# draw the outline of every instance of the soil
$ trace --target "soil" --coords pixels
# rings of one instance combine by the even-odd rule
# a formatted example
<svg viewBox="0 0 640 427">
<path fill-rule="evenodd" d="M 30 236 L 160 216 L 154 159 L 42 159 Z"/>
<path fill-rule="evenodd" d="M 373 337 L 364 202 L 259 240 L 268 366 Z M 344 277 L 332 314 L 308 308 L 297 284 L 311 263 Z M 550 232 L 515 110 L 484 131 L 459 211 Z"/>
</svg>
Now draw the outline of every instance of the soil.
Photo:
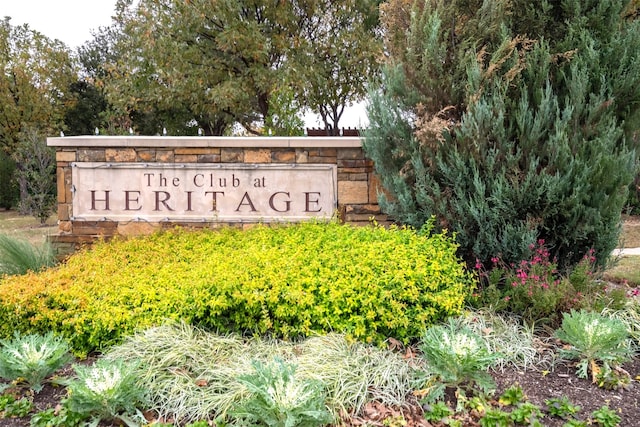
<svg viewBox="0 0 640 427">
<path fill-rule="evenodd" d="M 616 411 L 621 420 L 619 426 L 640 426 L 640 382 L 635 378 L 640 378 L 640 359 L 636 358 L 622 367 L 630 374 L 631 382 L 625 389 L 609 390 L 598 387 L 589 380 L 576 378 L 574 365 L 568 364 L 559 364 L 550 372 L 532 369 L 523 371 L 512 368 L 492 373 L 498 387 L 495 396 L 499 396 L 504 390 L 514 385 L 520 385 L 527 401 L 537 405 L 545 412 L 547 399 L 567 397 L 572 404 L 580 406 L 580 410 L 574 418 L 589 422 L 591 413 L 605 405 Z M 403 417 L 407 427 L 415 427 L 444 426 L 440 423 L 431 424 L 424 419 L 421 405 L 410 395 L 405 406 L 400 408 L 391 408 L 375 403 L 368 404 L 358 417 L 344 417 L 343 426 L 401 426 L 399 420 Z M 26 396 L 33 399 L 34 407 L 32 414 L 50 408 L 55 408 L 66 395 L 65 387 L 56 387 L 47 382 L 41 392 L 31 396 L 24 390 L 13 389 L 18 396 Z M 0 427 L 20 427 L 29 426 L 30 416 L 23 418 L 0 418 Z M 546 415 L 541 421 L 544 426 L 560 427 L 567 421 Z M 479 426 L 478 417 L 468 416 L 463 421 L 464 426 Z M 58 375 L 70 376 L 72 370 L 68 367 Z M 108 423 L 100 423 L 101 427 L 112 426 Z M 493 403 L 498 407 L 498 402 Z"/>
</svg>

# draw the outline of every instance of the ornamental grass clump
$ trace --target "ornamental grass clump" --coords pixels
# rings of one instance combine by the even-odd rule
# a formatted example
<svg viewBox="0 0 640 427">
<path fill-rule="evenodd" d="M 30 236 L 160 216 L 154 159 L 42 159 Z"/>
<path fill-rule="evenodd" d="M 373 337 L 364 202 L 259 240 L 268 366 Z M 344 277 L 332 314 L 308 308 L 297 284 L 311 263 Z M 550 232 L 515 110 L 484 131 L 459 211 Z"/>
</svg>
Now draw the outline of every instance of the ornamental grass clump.
<svg viewBox="0 0 640 427">
<path fill-rule="evenodd" d="M 621 320 L 606 317 L 599 313 L 582 310 L 578 311 L 573 311 L 564 314 L 561 327 L 555 333 L 556 337 L 570 346 L 560 348 L 560 357 L 571 360 L 578 360 L 577 375 L 581 378 L 587 378 L 590 371 L 593 382 L 601 386 L 614 387 L 621 384 L 628 383 L 617 368 L 620 364 L 630 359 L 633 353 L 630 346 L 629 337 L 625 324 Z"/>
<path fill-rule="evenodd" d="M 442 399 L 447 388 L 454 388 L 458 397 L 464 397 L 467 391 L 478 392 L 486 394 L 495 389 L 495 382 L 487 371 L 500 356 L 490 351 L 483 337 L 451 318 L 447 323 L 429 328 L 423 336 L 420 345 L 420 349 L 427 364 L 427 371 L 432 377 L 424 392 L 427 397 L 427 401 L 432 402 Z"/>
<path fill-rule="evenodd" d="M 476 335 L 482 336 L 490 352 L 499 356 L 493 361 L 496 368 L 503 369 L 509 365 L 518 368 L 527 369 L 533 366 L 550 364 L 550 356 L 540 348 L 539 337 L 536 337 L 534 328 L 523 322 L 519 316 L 504 314 L 500 315 L 489 309 L 476 309 L 467 311 L 457 318 L 457 322 L 473 331 Z"/>
<path fill-rule="evenodd" d="M 206 420 L 224 419 L 247 395 L 246 387 L 237 379 L 255 372 L 254 363 L 270 364 L 276 359 L 296 366 L 295 375 L 296 381 L 322 384 L 327 408 L 335 418 L 341 413 L 359 413 L 366 403 L 375 400 L 387 405 L 401 405 L 414 388 L 414 370 L 399 354 L 373 346 L 347 340 L 344 336 L 335 334 L 314 337 L 299 341 L 286 341 L 254 338 L 247 339 L 234 335 L 219 335 L 182 323 L 148 329 L 131 336 L 123 343 L 112 348 L 106 355 L 107 359 L 122 359 L 136 363 L 136 375 L 141 386 L 148 391 L 149 408 L 155 411 L 164 419 L 174 419 L 184 423 Z"/>
<path fill-rule="evenodd" d="M 89 419 L 92 425 L 97 425 L 102 420 L 106 421 L 119 420 L 131 427 L 138 426 L 146 420 L 138 408 L 144 406 L 146 402 L 144 389 L 139 385 L 135 372 L 135 365 L 118 360 L 108 360 L 100 359 L 92 366 L 74 366 L 77 378 L 67 383 L 69 395 L 64 404 L 69 411 Z"/>
<path fill-rule="evenodd" d="M 0 340 L 0 378 L 12 381 L 23 381 L 37 393 L 43 389 L 43 381 L 72 359 L 68 344 L 61 338 L 50 333 L 45 335 L 22 335 L 18 334 L 11 340 Z"/>
<path fill-rule="evenodd" d="M 265 425 L 271 427 L 321 426 L 333 422 L 333 417 L 325 406 L 326 394 L 322 382 L 296 376 L 296 366 L 276 358 L 270 363 L 263 363 L 257 360 L 252 363 L 253 371 L 238 377 L 238 381 L 245 387 L 249 395 L 236 404 L 230 415 L 240 419 L 242 423 L 257 426 Z"/>
<path fill-rule="evenodd" d="M 55 257 L 52 249 L 49 244 L 45 244 L 40 247 L 34 246 L 30 242 L 3 234 L 0 234 L 0 278 L 4 275 L 21 275 L 31 271 L 36 272 L 55 264 Z"/>
</svg>

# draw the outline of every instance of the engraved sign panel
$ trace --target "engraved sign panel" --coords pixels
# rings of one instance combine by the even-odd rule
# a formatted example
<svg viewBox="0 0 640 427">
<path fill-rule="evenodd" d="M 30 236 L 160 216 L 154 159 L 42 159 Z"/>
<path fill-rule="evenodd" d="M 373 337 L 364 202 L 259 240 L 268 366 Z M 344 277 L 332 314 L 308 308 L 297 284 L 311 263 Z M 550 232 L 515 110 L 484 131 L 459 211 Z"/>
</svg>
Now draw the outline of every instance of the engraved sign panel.
<svg viewBox="0 0 640 427">
<path fill-rule="evenodd" d="M 72 162 L 73 220 L 87 220 L 206 221 L 254 221 L 301 220 L 315 217 L 331 218 L 337 206 L 337 178 L 335 165 L 248 164 L 136 163 Z"/>
</svg>

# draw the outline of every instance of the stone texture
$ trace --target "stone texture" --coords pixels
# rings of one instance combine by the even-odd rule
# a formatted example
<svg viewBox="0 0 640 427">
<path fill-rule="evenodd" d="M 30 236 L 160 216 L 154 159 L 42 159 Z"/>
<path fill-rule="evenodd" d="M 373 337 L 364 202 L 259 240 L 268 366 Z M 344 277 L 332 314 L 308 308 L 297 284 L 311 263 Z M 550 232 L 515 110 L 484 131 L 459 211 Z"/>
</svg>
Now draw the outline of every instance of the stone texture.
<svg viewBox="0 0 640 427">
<path fill-rule="evenodd" d="M 105 151 L 105 155 L 106 161 L 119 162 L 135 162 L 136 158 L 136 153 L 135 149 L 131 148 L 117 149 L 111 149 L 107 148 Z"/>
<path fill-rule="evenodd" d="M 348 180 L 355 181 L 367 181 L 369 175 L 367 173 L 361 172 L 363 173 L 351 173 L 347 174 L 348 176 Z"/>
<path fill-rule="evenodd" d="M 64 171 L 64 175 L 65 197 L 65 201 L 68 203 L 72 203 L 73 199 L 72 186 L 72 172 L 71 168 L 65 168 Z"/>
<path fill-rule="evenodd" d="M 340 172 L 352 174 L 362 174 L 366 175 L 366 168 L 362 167 L 357 168 L 353 168 L 337 167 Z"/>
<path fill-rule="evenodd" d="M 242 162 L 244 161 L 244 152 L 242 148 L 221 148 L 221 162 L 225 163 Z"/>
<path fill-rule="evenodd" d="M 313 156 L 310 154 L 308 158 L 308 163 L 330 164 L 335 164 L 335 158 L 329 157 L 317 156 Z"/>
<path fill-rule="evenodd" d="M 159 224 L 155 224 L 146 222 L 137 222 L 133 221 L 135 222 L 122 223 L 118 225 L 117 230 L 118 234 L 124 236 L 137 236 L 142 235 L 151 234 L 161 228 Z"/>
<path fill-rule="evenodd" d="M 289 163 L 297 163 L 297 149 L 296 152 L 290 150 L 284 151 L 278 150 L 272 152 L 272 162 Z"/>
<path fill-rule="evenodd" d="M 365 205 L 349 205 L 345 207 L 345 214 L 376 214 L 381 213 L 379 205 L 375 204 L 367 204 Z"/>
<path fill-rule="evenodd" d="M 145 162 L 154 162 L 156 158 L 156 151 L 154 150 L 141 150 L 137 151 L 138 161 Z"/>
<path fill-rule="evenodd" d="M 271 163 L 271 149 L 245 149 L 244 154 L 244 163 Z"/>
<path fill-rule="evenodd" d="M 57 212 L 58 220 L 61 221 L 65 221 L 65 222 L 70 220 L 70 214 L 72 209 L 72 205 L 71 204 L 63 203 L 59 203 L 58 206 Z"/>
<path fill-rule="evenodd" d="M 218 152 L 218 154 L 208 154 L 198 155 L 197 158 L 197 162 L 200 163 L 220 163 L 221 161 L 221 156 Z"/>
<path fill-rule="evenodd" d="M 194 148 L 188 147 L 186 148 L 176 148 L 174 152 L 177 155 L 197 155 L 216 154 L 220 154 L 220 148 Z"/>
<path fill-rule="evenodd" d="M 110 236 L 115 234 L 118 224 L 117 222 L 111 221 L 72 221 L 72 230 L 73 234 L 78 235 L 89 235 L 98 236 L 103 235 Z"/>
<path fill-rule="evenodd" d="M 361 148 L 346 148 L 338 150 L 337 155 L 337 160 L 359 160 L 364 159 L 364 154 Z"/>
<path fill-rule="evenodd" d="M 198 160 L 198 155 L 194 154 L 182 154 L 180 155 L 176 154 L 173 160 L 177 163 L 196 163 Z"/>
<path fill-rule="evenodd" d="M 76 160 L 76 152 L 74 151 L 60 151 L 56 152 L 56 161 L 59 162 L 75 162 Z"/>
<path fill-rule="evenodd" d="M 56 171 L 57 197 L 57 201 L 60 205 L 60 203 L 66 203 L 67 199 L 66 198 L 67 191 L 66 190 L 67 187 L 64 176 L 65 174 L 65 168 L 58 167 Z"/>
<path fill-rule="evenodd" d="M 296 149 L 295 156 L 295 162 L 298 163 L 308 163 L 309 159 L 309 153 L 307 150 L 303 149 Z"/>
<path fill-rule="evenodd" d="M 171 150 L 157 150 L 156 153 L 156 160 L 157 162 L 168 163 L 172 163 L 175 161 L 174 158 L 174 152 Z"/>
<path fill-rule="evenodd" d="M 368 183 L 365 181 L 343 181 L 338 183 L 338 203 L 342 205 L 353 204 L 366 204 L 369 202 L 368 197 Z"/>
<path fill-rule="evenodd" d="M 359 168 L 364 169 L 367 165 L 367 164 L 366 160 L 362 159 L 350 160 L 338 159 L 337 163 L 338 167 L 349 168 Z"/>
<path fill-rule="evenodd" d="M 84 162 L 102 162 L 106 161 L 106 157 L 105 150 L 95 149 L 80 149 L 77 153 L 77 161 Z"/>
</svg>

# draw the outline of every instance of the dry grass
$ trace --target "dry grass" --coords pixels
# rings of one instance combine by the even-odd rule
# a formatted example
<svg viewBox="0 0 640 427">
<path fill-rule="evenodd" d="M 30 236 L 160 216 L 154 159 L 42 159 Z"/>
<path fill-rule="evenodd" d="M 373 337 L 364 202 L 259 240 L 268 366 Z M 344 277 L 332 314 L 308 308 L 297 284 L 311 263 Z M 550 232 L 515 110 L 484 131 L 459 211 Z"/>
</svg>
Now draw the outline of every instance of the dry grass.
<svg viewBox="0 0 640 427">
<path fill-rule="evenodd" d="M 4 234 L 26 240 L 35 245 L 40 245 L 44 243 L 48 235 L 57 233 L 56 215 L 51 217 L 44 226 L 40 224 L 39 220 L 31 216 L 26 216 L 20 215 L 16 210 L 0 210 L 0 234 Z"/>
<path fill-rule="evenodd" d="M 608 281 L 618 283 L 626 283 L 632 287 L 640 286 L 640 256 L 623 256 L 617 260 L 615 264 L 604 272 L 603 278 Z"/>
<path fill-rule="evenodd" d="M 640 247 L 640 219 L 636 217 L 634 218 L 627 218 L 623 225 L 623 229 L 621 242 L 620 247 L 629 248 L 635 248 Z"/>
</svg>

